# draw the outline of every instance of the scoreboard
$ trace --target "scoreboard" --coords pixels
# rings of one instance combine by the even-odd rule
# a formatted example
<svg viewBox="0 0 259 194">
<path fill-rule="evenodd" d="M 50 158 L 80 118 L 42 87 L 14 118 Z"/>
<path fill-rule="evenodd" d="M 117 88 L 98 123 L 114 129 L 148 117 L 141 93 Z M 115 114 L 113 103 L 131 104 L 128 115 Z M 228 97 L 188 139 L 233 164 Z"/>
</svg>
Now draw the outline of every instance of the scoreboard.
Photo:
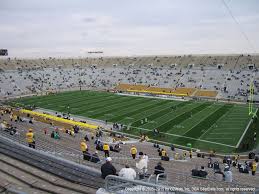
<svg viewBox="0 0 259 194">
<path fill-rule="evenodd" d="M 8 56 L 8 50 L 6 49 L 0 49 L 0 56 Z"/>
</svg>

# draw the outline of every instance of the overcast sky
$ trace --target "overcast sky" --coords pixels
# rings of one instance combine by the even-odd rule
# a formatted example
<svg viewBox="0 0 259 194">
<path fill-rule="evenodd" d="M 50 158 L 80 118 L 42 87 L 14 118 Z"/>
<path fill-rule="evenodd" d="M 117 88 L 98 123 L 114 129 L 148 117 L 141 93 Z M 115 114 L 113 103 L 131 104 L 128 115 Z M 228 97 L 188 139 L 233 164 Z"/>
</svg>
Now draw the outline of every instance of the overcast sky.
<svg viewBox="0 0 259 194">
<path fill-rule="evenodd" d="M 221 0 L 0 0 L 0 48 L 8 48 L 10 57 L 45 57 L 49 56 L 56 57 L 69 57 L 88 56 L 87 51 L 103 51 L 105 55 L 154 55 L 183 54 L 250 53 L 259 52 L 259 0 L 225 0 L 232 12 L 234 16 L 239 22 L 241 26 L 236 25 Z M 240 29 L 240 26 L 245 33 L 251 42 L 251 44 L 246 40 Z"/>
</svg>

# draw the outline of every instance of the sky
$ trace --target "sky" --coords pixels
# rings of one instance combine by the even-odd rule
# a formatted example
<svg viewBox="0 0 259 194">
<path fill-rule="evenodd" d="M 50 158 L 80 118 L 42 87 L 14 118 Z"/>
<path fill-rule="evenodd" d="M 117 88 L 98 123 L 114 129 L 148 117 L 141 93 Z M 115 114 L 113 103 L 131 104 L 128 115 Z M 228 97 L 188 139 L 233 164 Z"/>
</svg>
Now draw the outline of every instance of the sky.
<svg viewBox="0 0 259 194">
<path fill-rule="evenodd" d="M 94 54 L 88 54 L 88 51 L 102 51 L 104 56 L 162 55 L 197 54 L 216 54 L 259 53 L 259 0 L 225 0 L 234 17 L 239 22 L 238 26 L 221 0 L 0 0 L 0 48 L 8 49 L 9 57 L 77 57 L 98 56 Z"/>
</svg>

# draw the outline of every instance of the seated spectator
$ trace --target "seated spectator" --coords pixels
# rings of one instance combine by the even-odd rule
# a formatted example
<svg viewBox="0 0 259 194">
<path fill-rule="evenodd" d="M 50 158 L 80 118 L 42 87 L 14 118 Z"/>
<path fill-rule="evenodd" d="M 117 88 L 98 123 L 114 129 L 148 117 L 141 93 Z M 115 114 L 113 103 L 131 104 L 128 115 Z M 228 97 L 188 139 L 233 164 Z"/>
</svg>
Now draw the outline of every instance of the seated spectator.
<svg viewBox="0 0 259 194">
<path fill-rule="evenodd" d="M 172 151 L 175 151 L 175 148 L 173 144 L 172 143 L 170 147 Z"/>
<path fill-rule="evenodd" d="M 75 137 L 75 133 L 73 129 L 69 130 L 69 135 L 73 136 L 74 137 Z"/>
<path fill-rule="evenodd" d="M 106 159 L 106 163 L 101 166 L 101 171 L 102 175 L 101 175 L 104 180 L 106 176 L 111 175 L 118 175 L 116 174 L 116 170 L 115 168 L 111 163 L 112 160 L 111 157 L 107 157 Z"/>
<path fill-rule="evenodd" d="M 162 148 L 161 155 L 161 160 L 168 161 L 169 161 L 169 158 L 166 151 L 167 150 L 163 150 Z"/>
<path fill-rule="evenodd" d="M 161 157 L 162 156 L 162 152 L 165 150 L 163 149 L 160 150 L 159 148 L 159 156 Z"/>
<path fill-rule="evenodd" d="M 122 168 L 119 173 L 119 176 L 132 180 L 134 180 L 136 177 L 136 172 L 132 167 L 131 169 L 127 163 L 125 166 L 125 168 Z"/>
<path fill-rule="evenodd" d="M 4 119 L 2 123 L 1 121 L 1 129 L 3 129 L 3 130 L 7 129 L 8 125 L 8 124 Z"/>
<path fill-rule="evenodd" d="M 226 182 L 232 182 L 233 178 L 232 177 L 232 173 L 229 166 L 225 166 L 223 174 L 223 180 Z"/>
<path fill-rule="evenodd" d="M 53 130 L 51 133 L 51 138 L 54 138 L 55 132 Z"/>
<path fill-rule="evenodd" d="M 156 141 L 153 145 L 155 148 L 159 148 L 159 146 Z"/>
<path fill-rule="evenodd" d="M 91 159 L 91 155 L 88 150 L 88 149 L 83 153 L 84 157 L 84 160 L 90 161 Z"/>
<path fill-rule="evenodd" d="M 249 166 L 246 164 L 240 164 L 238 165 L 239 167 L 239 172 L 242 173 L 247 173 L 248 175 L 249 171 Z"/>
<path fill-rule="evenodd" d="M 98 151 L 94 151 L 96 152 L 92 155 L 91 162 L 97 163 L 101 160 L 100 159 L 98 155 Z"/>
<path fill-rule="evenodd" d="M 13 135 L 17 133 L 16 127 L 12 127 L 12 129 L 10 131 L 10 135 Z"/>
<path fill-rule="evenodd" d="M 220 171 L 214 172 L 217 173 L 222 174 L 223 178 L 223 181 L 228 182 L 232 182 L 233 181 L 232 174 L 231 169 L 230 171 L 230 166 L 227 164 L 226 163 L 224 170 L 224 172 Z"/>
<path fill-rule="evenodd" d="M 98 150 L 103 151 L 103 147 L 102 143 L 98 143 L 97 145 L 96 143 L 96 150 Z"/>
<path fill-rule="evenodd" d="M 89 141 L 89 137 L 88 139 L 87 133 L 84 138 L 86 140 L 84 141 Z"/>
<path fill-rule="evenodd" d="M 192 171 L 192 176 L 197 177 L 199 176 L 199 171 L 197 165 L 195 169 L 192 169 L 191 173 Z"/>
<path fill-rule="evenodd" d="M 136 163 L 136 167 L 138 171 L 139 177 L 139 179 L 143 179 L 144 178 L 147 171 L 147 163 L 146 159 L 143 158 L 143 152 L 139 152 L 140 159 L 139 162 Z"/>
<path fill-rule="evenodd" d="M 76 124 L 73 128 L 75 133 L 78 133 L 79 132 L 79 128 Z"/>
<path fill-rule="evenodd" d="M 216 160 L 213 164 L 214 173 L 215 172 L 220 171 L 219 162 L 217 161 Z"/>
<path fill-rule="evenodd" d="M 118 142 L 114 147 L 114 152 L 120 152 L 121 150 L 121 148 Z"/>
<path fill-rule="evenodd" d="M 54 133 L 54 139 L 60 139 L 60 136 L 58 132 L 56 130 Z"/>
<path fill-rule="evenodd" d="M 163 163 L 159 162 L 158 162 L 156 167 L 155 165 L 154 174 L 156 175 L 161 174 L 165 172 L 165 170 L 162 166 L 162 164 Z M 160 176 L 163 177 L 165 176 Z"/>
<path fill-rule="evenodd" d="M 199 172 L 199 177 L 206 178 L 206 177 L 208 174 L 205 170 L 204 166 L 201 166 L 201 170 Z"/>
</svg>

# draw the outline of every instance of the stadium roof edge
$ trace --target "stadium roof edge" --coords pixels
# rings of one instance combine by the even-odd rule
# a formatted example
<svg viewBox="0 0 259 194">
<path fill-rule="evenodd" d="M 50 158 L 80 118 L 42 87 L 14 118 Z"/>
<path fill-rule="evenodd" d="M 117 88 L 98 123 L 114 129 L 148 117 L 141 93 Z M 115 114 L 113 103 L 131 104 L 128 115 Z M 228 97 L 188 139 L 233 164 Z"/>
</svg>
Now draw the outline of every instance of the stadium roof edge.
<svg viewBox="0 0 259 194">
<path fill-rule="evenodd" d="M 204 57 L 209 56 L 216 56 L 220 57 L 230 56 L 237 56 L 241 55 L 248 56 L 248 55 L 253 56 L 259 56 L 259 53 L 225 53 L 227 54 L 220 53 L 208 54 L 210 53 L 196 54 L 186 53 L 188 54 L 181 54 L 163 55 L 159 55 L 161 54 L 155 55 L 124 55 L 120 56 L 116 55 L 103 55 L 97 56 L 99 55 L 91 56 L 78 56 L 60 57 L 50 57 L 52 56 L 46 57 L 11 57 L 11 56 L 0 58 L 0 60 L 9 58 L 13 59 L 22 60 L 30 60 L 45 59 L 49 60 L 54 59 L 76 59 L 95 58 L 125 58 L 144 57 L 165 57 L 190 56 Z"/>
</svg>

